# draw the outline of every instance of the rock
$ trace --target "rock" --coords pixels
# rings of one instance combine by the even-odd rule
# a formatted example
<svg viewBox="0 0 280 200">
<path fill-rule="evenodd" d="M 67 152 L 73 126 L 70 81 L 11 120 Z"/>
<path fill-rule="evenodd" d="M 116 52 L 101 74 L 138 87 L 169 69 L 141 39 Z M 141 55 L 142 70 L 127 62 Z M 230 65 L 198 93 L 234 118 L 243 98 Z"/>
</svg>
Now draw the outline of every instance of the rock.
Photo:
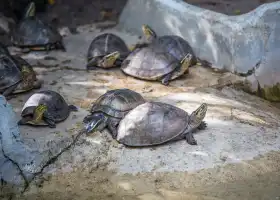
<svg viewBox="0 0 280 200">
<path fill-rule="evenodd" d="M 236 73 L 246 74 L 261 62 L 261 68 L 269 69 L 274 68 L 272 54 L 275 49 L 280 49 L 280 42 L 275 36 L 280 35 L 279 23 L 280 17 L 279 12 L 280 6 L 280 2 L 261 5 L 256 9 L 246 14 L 237 16 L 229 16 L 187 4 L 183 1 L 174 0 L 168 1 L 152 0 L 154 1 L 144 0 L 129 0 L 124 8 L 119 20 L 119 28 L 123 28 L 132 32 L 142 35 L 141 28 L 141 24 L 149 24 L 159 35 L 174 34 L 181 36 L 187 40 L 193 48 L 196 56 L 213 64 L 213 68 L 224 69 Z"/>
</svg>

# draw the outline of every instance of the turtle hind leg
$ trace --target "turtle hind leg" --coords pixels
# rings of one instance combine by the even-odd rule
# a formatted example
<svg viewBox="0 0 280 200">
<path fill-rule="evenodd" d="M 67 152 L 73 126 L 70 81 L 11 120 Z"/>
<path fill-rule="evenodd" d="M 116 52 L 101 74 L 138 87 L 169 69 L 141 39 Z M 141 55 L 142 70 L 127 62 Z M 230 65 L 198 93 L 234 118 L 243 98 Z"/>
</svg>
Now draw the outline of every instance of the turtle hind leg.
<svg viewBox="0 0 280 200">
<path fill-rule="evenodd" d="M 78 108 L 77 107 L 73 105 L 69 105 L 68 107 L 70 111 L 77 112 L 78 110 Z"/>
<path fill-rule="evenodd" d="M 205 130 L 207 127 L 207 123 L 204 121 L 200 122 L 202 123 L 196 128 L 199 130 Z"/>
<path fill-rule="evenodd" d="M 186 132 L 185 138 L 188 144 L 193 145 L 197 145 L 197 142 L 194 137 L 192 132 L 188 132 L 187 134 Z"/>
<path fill-rule="evenodd" d="M 162 78 L 161 83 L 166 86 L 170 85 L 169 84 L 169 82 L 172 76 L 172 73 L 170 73 L 166 75 Z"/>
</svg>

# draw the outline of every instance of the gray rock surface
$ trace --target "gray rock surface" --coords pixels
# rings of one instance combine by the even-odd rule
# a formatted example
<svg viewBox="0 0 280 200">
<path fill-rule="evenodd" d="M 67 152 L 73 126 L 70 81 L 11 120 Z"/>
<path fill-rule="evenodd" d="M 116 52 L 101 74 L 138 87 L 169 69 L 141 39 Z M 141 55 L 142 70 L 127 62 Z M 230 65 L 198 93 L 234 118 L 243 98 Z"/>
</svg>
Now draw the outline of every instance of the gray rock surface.
<svg viewBox="0 0 280 200">
<path fill-rule="evenodd" d="M 280 35 L 279 22 L 280 16 L 279 12 L 280 2 L 265 4 L 246 14 L 235 16 L 229 16 L 190 5 L 180 0 L 129 0 L 120 17 L 119 23 L 119 27 L 141 34 L 141 24 L 149 24 L 159 35 L 174 34 L 181 36 L 187 40 L 193 48 L 197 56 L 212 63 L 215 68 L 228 70 L 234 72 L 246 74 L 251 70 L 259 63 L 266 69 L 274 68 L 272 55 L 277 48 L 280 49 L 280 44 L 278 39 L 274 35 Z"/>
</svg>

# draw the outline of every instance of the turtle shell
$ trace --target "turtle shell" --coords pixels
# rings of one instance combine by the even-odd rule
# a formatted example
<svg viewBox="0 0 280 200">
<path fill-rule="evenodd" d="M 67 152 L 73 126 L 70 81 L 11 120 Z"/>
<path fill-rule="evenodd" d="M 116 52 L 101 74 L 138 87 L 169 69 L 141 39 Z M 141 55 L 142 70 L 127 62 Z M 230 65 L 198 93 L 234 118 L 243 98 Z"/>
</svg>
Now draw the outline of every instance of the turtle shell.
<svg viewBox="0 0 280 200">
<path fill-rule="evenodd" d="M 177 107 L 173 106 L 169 104 L 158 102 L 147 102 L 137 107 L 132 110 L 123 118 L 118 127 L 118 133 L 117 140 L 121 143 L 128 146 L 148 146 L 161 144 L 172 140 L 180 137 L 180 135 L 184 133 L 188 126 L 189 117 L 187 112 Z"/>
<path fill-rule="evenodd" d="M 154 42 L 155 43 L 163 48 L 170 53 L 179 60 L 181 60 L 189 53 L 193 55 L 193 60 L 195 61 L 196 59 L 194 55 L 195 55 L 193 50 L 189 43 L 186 40 L 179 36 L 175 35 L 164 35 L 166 36 L 161 36 L 157 38 Z"/>
<path fill-rule="evenodd" d="M 14 45 L 21 47 L 41 46 L 45 46 L 49 44 L 54 44 L 62 41 L 62 37 L 57 30 L 50 26 L 42 22 L 42 21 L 35 17 L 28 17 L 19 22 L 19 23 L 15 29 L 12 33 L 12 41 Z"/>
<path fill-rule="evenodd" d="M 134 91 L 127 89 L 117 89 L 115 90 L 111 90 L 107 92 L 98 98 L 94 104 L 91 109 L 91 113 L 100 112 L 106 113 L 108 115 L 117 118 L 122 118 L 131 110 L 141 104 L 145 103 L 145 99 L 138 93 Z"/>
<path fill-rule="evenodd" d="M 10 55 L 10 54 L 6 46 L 0 42 L 0 54 L 5 54 Z"/>
<path fill-rule="evenodd" d="M 126 57 L 130 52 L 130 51 L 124 41 L 118 36 L 114 34 L 109 33 L 105 33 L 100 35 L 99 35 L 93 39 L 93 40 L 90 45 L 88 50 L 87 57 L 88 60 L 94 57 L 100 56 L 104 56 L 114 52 L 117 51 L 120 53 L 120 59 L 125 59 Z"/>
<path fill-rule="evenodd" d="M 21 73 L 18 67 L 17 68 L 17 64 L 15 61 L 10 55 L 4 54 L 0 54 L 0 92 L 2 93 L 8 88 L 14 85 L 19 83 L 22 80 Z"/>
<path fill-rule="evenodd" d="M 163 50 L 160 46 L 151 44 L 151 45 L 141 48 L 137 48 L 126 58 L 122 64 L 121 68 L 124 73 L 134 77 L 146 80 L 157 80 L 175 70 L 178 66 L 178 60 L 168 52 Z"/>
<path fill-rule="evenodd" d="M 54 91 L 48 90 L 43 90 L 45 91 L 40 91 L 35 93 L 27 100 L 22 109 L 21 116 L 24 117 L 28 116 L 33 114 L 34 110 L 39 104 L 43 104 L 47 106 L 48 110 L 49 113 L 54 117 L 55 121 L 55 122 L 59 122 L 63 121 L 69 116 L 70 112 L 69 106 L 68 105 L 62 96 L 58 93 Z M 41 125 L 48 125 L 42 122 L 43 124 Z"/>
<path fill-rule="evenodd" d="M 13 58 L 17 64 L 17 67 L 22 71 L 23 66 L 28 67 L 30 71 L 30 72 L 27 76 L 22 74 L 22 80 L 17 87 L 14 92 L 14 93 L 18 93 L 28 91 L 32 89 L 33 89 L 35 81 L 37 81 L 38 80 L 35 72 L 33 69 L 33 67 L 25 60 L 19 56 L 13 56 Z"/>
</svg>

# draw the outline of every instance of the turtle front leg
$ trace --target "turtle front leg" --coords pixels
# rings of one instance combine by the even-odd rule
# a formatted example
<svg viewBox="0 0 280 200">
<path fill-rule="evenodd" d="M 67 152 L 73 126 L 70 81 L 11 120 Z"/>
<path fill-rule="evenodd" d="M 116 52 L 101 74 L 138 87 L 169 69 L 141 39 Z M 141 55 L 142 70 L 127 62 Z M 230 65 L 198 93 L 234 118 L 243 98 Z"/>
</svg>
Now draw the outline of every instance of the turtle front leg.
<svg viewBox="0 0 280 200">
<path fill-rule="evenodd" d="M 162 78 L 161 83 L 166 86 L 169 85 L 169 81 L 171 80 L 172 74 L 173 73 L 170 73 L 166 75 Z"/>
<path fill-rule="evenodd" d="M 56 128 L 56 125 L 54 117 L 48 112 L 46 112 L 48 111 L 44 112 L 43 117 L 44 115 L 44 120 L 48 125 L 50 128 Z"/>
<path fill-rule="evenodd" d="M 120 121 L 119 119 L 109 119 L 108 121 L 108 125 L 107 125 L 111 135 L 112 135 L 112 138 L 115 139 L 117 138 L 117 133 L 118 135 L 117 131 L 117 127 Z"/>
<path fill-rule="evenodd" d="M 197 145 L 197 142 L 194 137 L 192 132 L 188 132 L 187 134 L 186 132 L 185 138 L 188 144 L 193 145 Z"/>
<path fill-rule="evenodd" d="M 200 122 L 202 123 L 196 128 L 199 130 L 205 130 L 207 127 L 207 123 L 204 121 Z"/>
</svg>

